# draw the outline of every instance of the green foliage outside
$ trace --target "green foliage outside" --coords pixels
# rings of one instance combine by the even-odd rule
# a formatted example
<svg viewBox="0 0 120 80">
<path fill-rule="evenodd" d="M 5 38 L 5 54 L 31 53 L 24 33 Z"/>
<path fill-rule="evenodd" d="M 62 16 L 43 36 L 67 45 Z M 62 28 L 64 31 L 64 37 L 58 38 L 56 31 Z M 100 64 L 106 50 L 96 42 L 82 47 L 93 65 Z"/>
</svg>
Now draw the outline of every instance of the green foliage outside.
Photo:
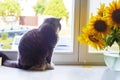
<svg viewBox="0 0 120 80">
<path fill-rule="evenodd" d="M 48 15 L 52 15 L 56 17 L 63 18 L 61 17 L 66 17 L 67 20 L 68 18 L 68 13 L 66 8 L 62 0 L 49 0 L 49 1 L 46 6 L 45 10 L 43 14 Z"/>
<path fill-rule="evenodd" d="M 3 32 L 1 35 L 1 39 L 4 40 L 6 40 L 8 37 L 8 33 Z"/>
<path fill-rule="evenodd" d="M 39 14 L 43 14 L 43 13 L 45 9 L 46 4 L 46 0 L 39 0 L 41 1 L 37 2 L 35 6 L 33 6 L 33 8 L 36 13 L 36 15 Z"/>
<path fill-rule="evenodd" d="M 13 40 L 13 38 L 8 38 L 4 40 L 1 38 L 0 39 L 0 43 L 3 44 L 2 49 L 11 49 L 11 44 Z"/>
<path fill-rule="evenodd" d="M 41 0 L 40 2 L 36 3 L 36 4 L 33 8 L 37 15 L 38 14 L 49 15 L 54 16 L 60 18 L 61 18 L 65 17 L 67 21 L 68 19 L 68 14 L 70 13 L 68 13 L 66 8 L 63 2 L 63 0 L 48 0 L 48 2 L 45 0 Z"/>
<path fill-rule="evenodd" d="M 21 8 L 19 3 L 15 0 L 3 0 L 5 1 L 0 1 L 0 15 L 4 17 L 8 16 L 12 16 L 10 15 L 14 16 L 19 17 L 21 13 Z"/>
</svg>

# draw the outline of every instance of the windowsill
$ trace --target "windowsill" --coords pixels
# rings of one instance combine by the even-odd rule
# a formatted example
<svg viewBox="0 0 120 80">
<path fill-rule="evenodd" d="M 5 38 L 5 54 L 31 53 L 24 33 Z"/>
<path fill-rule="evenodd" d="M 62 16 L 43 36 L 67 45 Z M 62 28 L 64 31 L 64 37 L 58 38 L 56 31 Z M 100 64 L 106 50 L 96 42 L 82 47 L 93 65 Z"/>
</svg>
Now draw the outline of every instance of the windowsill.
<svg viewBox="0 0 120 80">
<path fill-rule="evenodd" d="M 3 50 L 0 50 L 2 52 L 9 57 L 9 59 L 13 60 L 17 60 L 18 53 L 17 50 L 12 50 L 8 49 L 10 50 L 5 49 L 1 49 Z"/>
<path fill-rule="evenodd" d="M 5 49 L 1 49 L 0 51 L 4 53 L 6 55 L 12 60 L 17 60 L 18 56 L 18 51 L 16 50 Z M 54 53 L 58 55 L 62 55 L 61 54 L 63 55 L 66 54 L 64 55 L 68 54 L 66 55 L 72 54 L 73 51 L 71 50 L 54 50 Z"/>
<path fill-rule="evenodd" d="M 112 71 L 108 70 L 108 68 L 104 66 L 81 66 L 77 65 L 79 66 L 66 65 L 62 66 L 64 65 L 56 65 L 54 70 L 42 71 L 43 72 L 39 71 L 27 71 L 14 68 L 12 68 L 1 66 L 0 69 L 0 80 L 19 80 L 17 79 L 24 80 L 40 80 L 38 79 L 47 80 L 62 80 L 60 79 L 65 80 L 119 80 L 120 76 L 119 78 L 119 73 L 117 72 Z"/>
<path fill-rule="evenodd" d="M 7 49 L 0 49 L 0 51 L 5 52 L 17 52 L 17 50 Z"/>
<path fill-rule="evenodd" d="M 54 52 L 58 52 L 56 53 L 61 52 L 73 52 L 72 46 L 66 45 L 65 46 L 67 47 L 62 46 L 64 47 L 60 46 L 56 46 L 54 49 Z M 18 48 L 15 48 L 18 46 L 14 46 L 16 47 L 12 49 L 0 49 L 0 51 L 7 52 L 17 52 L 18 50 Z"/>
</svg>

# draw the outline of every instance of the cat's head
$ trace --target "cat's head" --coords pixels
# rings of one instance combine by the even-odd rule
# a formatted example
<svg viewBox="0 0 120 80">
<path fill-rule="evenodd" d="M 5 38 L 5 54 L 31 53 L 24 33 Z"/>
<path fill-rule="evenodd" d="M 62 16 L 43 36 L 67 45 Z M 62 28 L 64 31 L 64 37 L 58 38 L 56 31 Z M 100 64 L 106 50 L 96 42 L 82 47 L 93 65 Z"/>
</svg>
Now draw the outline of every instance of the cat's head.
<svg viewBox="0 0 120 80">
<path fill-rule="evenodd" d="M 46 18 L 44 21 L 44 23 L 49 23 L 54 25 L 53 28 L 54 26 L 54 30 L 55 28 L 57 32 L 61 30 L 61 26 L 60 22 L 61 18 L 55 18 L 51 17 L 53 18 Z"/>
</svg>

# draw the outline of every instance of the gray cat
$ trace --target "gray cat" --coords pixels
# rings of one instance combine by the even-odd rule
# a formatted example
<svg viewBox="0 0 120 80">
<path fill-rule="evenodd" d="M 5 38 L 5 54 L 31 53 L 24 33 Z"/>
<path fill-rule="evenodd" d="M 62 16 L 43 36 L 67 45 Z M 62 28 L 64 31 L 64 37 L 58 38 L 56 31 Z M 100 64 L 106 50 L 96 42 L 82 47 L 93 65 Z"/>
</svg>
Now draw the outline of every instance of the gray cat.
<svg viewBox="0 0 120 80">
<path fill-rule="evenodd" d="M 60 18 L 49 18 L 45 19 L 43 23 L 42 23 L 38 29 L 35 29 L 31 30 L 24 34 L 24 35 L 21 39 L 18 47 L 19 53 L 18 63 L 15 63 L 7 61 L 4 60 L 3 64 L 6 66 L 20 68 L 20 69 L 31 70 L 40 70 L 53 69 L 53 66 L 51 64 L 51 60 L 53 53 L 54 48 L 58 40 L 58 33 L 61 29 Z"/>
</svg>

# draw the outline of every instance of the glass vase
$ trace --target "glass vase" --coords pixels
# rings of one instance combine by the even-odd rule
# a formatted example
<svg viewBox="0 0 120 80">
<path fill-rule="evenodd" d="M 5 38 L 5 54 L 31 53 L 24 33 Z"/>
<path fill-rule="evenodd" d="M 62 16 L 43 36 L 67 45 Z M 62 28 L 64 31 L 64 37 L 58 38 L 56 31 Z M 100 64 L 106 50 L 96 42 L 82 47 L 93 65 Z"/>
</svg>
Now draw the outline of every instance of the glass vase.
<svg viewBox="0 0 120 80">
<path fill-rule="evenodd" d="M 104 52 L 104 60 L 106 65 L 110 70 L 119 71 L 120 71 L 120 56 L 119 52 L 120 54 L 119 50 L 119 46 L 115 43 L 113 43 L 115 44 L 110 47 L 107 47 Z"/>
</svg>

